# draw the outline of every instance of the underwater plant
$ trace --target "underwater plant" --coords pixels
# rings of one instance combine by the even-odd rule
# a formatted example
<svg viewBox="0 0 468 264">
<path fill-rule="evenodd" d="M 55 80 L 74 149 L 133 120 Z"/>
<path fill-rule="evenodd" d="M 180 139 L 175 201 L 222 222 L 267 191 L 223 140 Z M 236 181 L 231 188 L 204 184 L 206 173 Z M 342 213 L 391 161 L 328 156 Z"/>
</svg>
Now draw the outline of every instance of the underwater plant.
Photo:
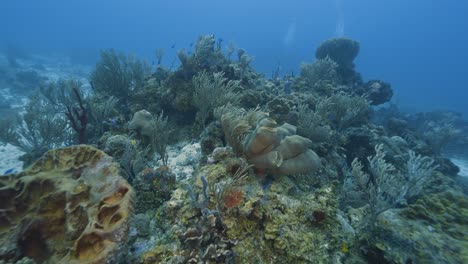
<svg viewBox="0 0 468 264">
<path fill-rule="evenodd" d="M 119 122 L 118 114 L 116 108 L 118 102 L 117 98 L 112 96 L 102 101 L 97 98 L 93 96 L 94 97 L 89 98 L 88 105 L 89 103 L 89 112 L 88 116 L 89 122 L 89 134 L 96 136 L 96 135 L 100 136 L 106 132 L 107 128 L 112 128 L 116 129 L 120 127 Z"/>
<path fill-rule="evenodd" d="M 384 212 L 399 205 L 408 203 L 418 195 L 437 167 L 431 158 L 416 155 L 413 151 L 408 151 L 408 158 L 403 171 L 397 170 L 395 166 L 385 161 L 385 153 L 382 145 L 375 145 L 375 155 L 368 157 L 369 167 L 368 169 L 369 173 L 363 171 L 364 166 L 358 159 L 354 159 L 351 165 L 352 168 L 344 182 L 344 194 L 350 197 L 362 196 L 369 207 L 369 212 L 364 220 L 360 231 L 362 235 L 370 238 L 374 235 L 375 225 L 378 216 Z"/>
<path fill-rule="evenodd" d="M 298 105 L 298 118 L 297 131 L 298 135 L 300 135 L 310 139 L 313 143 L 327 142 L 332 137 L 333 133 L 332 129 L 327 124 L 323 117 L 312 110 L 305 104 Z"/>
<path fill-rule="evenodd" d="M 0 141 L 10 144 L 17 147 L 26 153 L 26 154 L 20 158 L 24 161 L 24 167 L 26 167 L 48 150 L 62 146 L 68 143 L 71 137 L 71 133 L 68 128 L 67 121 L 65 117 L 55 112 L 55 108 L 39 93 L 29 96 L 29 101 L 25 107 L 25 112 L 19 115 L 15 118 L 11 118 L 3 119 L 1 123 L 0 136 Z"/>
<path fill-rule="evenodd" d="M 238 49 L 237 53 L 238 57 L 238 61 L 240 66 L 240 79 L 243 79 L 245 76 L 245 74 L 249 65 L 253 60 L 254 59 L 252 56 L 248 55 L 244 49 Z"/>
<path fill-rule="evenodd" d="M 319 92 L 320 94 L 331 95 L 333 92 L 334 87 L 340 83 L 340 77 L 337 71 L 339 65 L 328 57 L 324 58 L 315 60 L 312 64 L 305 64 L 305 63 L 300 66 L 300 80 L 304 82 L 306 87 L 311 90 Z M 302 87 L 301 85 L 296 87 Z"/>
<path fill-rule="evenodd" d="M 125 147 L 123 153 L 120 157 L 116 157 L 117 161 L 120 165 L 122 175 L 129 183 L 133 183 L 138 174 L 146 168 L 150 167 L 146 158 L 146 153 L 148 152 L 148 148 L 141 150 L 134 139 L 128 138 L 125 142 Z"/>
<path fill-rule="evenodd" d="M 81 89 L 82 83 L 73 79 L 65 80 L 61 79 L 56 82 L 51 82 L 40 87 L 40 90 L 42 94 L 54 108 L 59 113 L 63 113 L 68 120 L 70 126 L 76 135 L 78 145 L 79 144 L 87 144 L 87 128 L 89 120 L 88 114 L 89 108 L 86 97 Z"/>
<path fill-rule="evenodd" d="M 213 34 L 207 35 L 200 35 L 194 45 L 194 49 L 192 54 L 188 55 L 185 49 L 182 49 L 177 52 L 177 55 L 181 63 L 181 68 L 180 70 L 191 75 L 193 75 L 199 72 L 206 71 L 210 72 L 219 71 L 218 67 L 227 62 L 227 60 L 223 55 L 220 45 L 216 46 L 216 40 Z"/>
<path fill-rule="evenodd" d="M 243 186 L 248 176 L 248 170 L 253 166 L 249 165 L 244 165 L 246 166 L 239 167 L 235 173 L 226 181 L 212 184 L 210 188 L 212 193 L 215 195 L 216 205 L 217 210 L 228 209 L 234 208 L 240 204 L 244 199 L 245 194 L 243 188 Z"/>
<path fill-rule="evenodd" d="M 351 96 L 343 94 L 336 94 L 322 100 L 317 103 L 315 111 L 335 129 L 341 131 L 349 127 L 366 122 L 370 113 L 369 103 L 365 97 Z"/>
<path fill-rule="evenodd" d="M 201 124 L 205 127 L 207 121 L 212 114 L 215 108 L 228 104 L 237 105 L 239 101 L 239 95 L 237 91 L 240 89 L 240 82 L 238 81 L 229 80 L 223 76 L 226 74 L 223 72 L 217 72 L 212 74 L 212 78 L 207 72 L 203 71 L 193 77 L 192 81 L 194 86 L 193 102 L 194 106 L 198 109 L 197 113 Z"/>
<path fill-rule="evenodd" d="M 96 95 L 103 98 L 107 98 L 113 96 L 118 99 L 119 110 L 123 111 L 123 114 L 128 114 L 128 109 L 130 109 L 130 101 L 134 92 L 142 87 L 146 76 L 149 72 L 149 66 L 145 63 L 132 56 L 126 56 L 111 49 L 102 51 L 100 55 L 100 59 L 90 77 L 90 84 Z"/>
<path fill-rule="evenodd" d="M 128 128 L 131 130 L 136 132 L 138 136 L 142 139 L 142 143 L 150 148 L 150 153 L 158 153 L 163 163 L 163 165 L 167 165 L 167 160 L 168 158 L 166 150 L 167 146 L 169 143 L 172 131 L 173 131 L 172 126 L 168 122 L 168 117 L 162 112 L 158 115 L 153 116 L 152 114 L 145 110 L 142 110 L 135 113 L 132 119 L 129 124 Z"/>
</svg>

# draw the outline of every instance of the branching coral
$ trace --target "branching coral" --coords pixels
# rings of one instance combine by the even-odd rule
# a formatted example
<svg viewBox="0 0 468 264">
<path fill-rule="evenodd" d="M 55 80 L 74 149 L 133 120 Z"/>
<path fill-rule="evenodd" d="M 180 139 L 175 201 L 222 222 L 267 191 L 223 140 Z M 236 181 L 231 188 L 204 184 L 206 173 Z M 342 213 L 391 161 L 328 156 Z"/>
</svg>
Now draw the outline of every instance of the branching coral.
<svg viewBox="0 0 468 264">
<path fill-rule="evenodd" d="M 116 114 L 116 106 L 118 102 L 116 98 L 111 96 L 104 100 L 100 100 L 91 93 L 86 93 L 83 89 L 83 84 L 77 80 L 71 79 L 65 80 L 60 78 L 60 80 L 42 85 L 40 89 L 42 95 L 56 112 L 63 114 L 74 134 L 76 144 L 82 144 L 86 143 L 91 139 L 95 139 L 96 135 L 102 135 L 105 131 L 106 126 L 113 114 Z"/>
</svg>

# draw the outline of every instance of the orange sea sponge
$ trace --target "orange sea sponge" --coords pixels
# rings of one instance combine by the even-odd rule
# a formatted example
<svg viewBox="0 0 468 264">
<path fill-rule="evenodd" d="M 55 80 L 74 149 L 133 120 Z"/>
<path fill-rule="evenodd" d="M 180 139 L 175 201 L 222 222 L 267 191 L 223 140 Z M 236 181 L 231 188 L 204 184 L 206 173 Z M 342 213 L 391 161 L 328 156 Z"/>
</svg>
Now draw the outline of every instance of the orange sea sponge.
<svg viewBox="0 0 468 264">
<path fill-rule="evenodd" d="M 103 152 L 90 146 L 81 145 L 49 151 L 29 168 L 17 175 L 5 176 L 0 179 L 0 259 L 10 262 L 14 262 L 24 257 L 28 257 L 39 263 L 105 263 L 111 261 L 120 243 L 125 239 L 128 228 L 128 220 L 132 213 L 133 188 L 119 174 L 118 165 Z"/>
</svg>

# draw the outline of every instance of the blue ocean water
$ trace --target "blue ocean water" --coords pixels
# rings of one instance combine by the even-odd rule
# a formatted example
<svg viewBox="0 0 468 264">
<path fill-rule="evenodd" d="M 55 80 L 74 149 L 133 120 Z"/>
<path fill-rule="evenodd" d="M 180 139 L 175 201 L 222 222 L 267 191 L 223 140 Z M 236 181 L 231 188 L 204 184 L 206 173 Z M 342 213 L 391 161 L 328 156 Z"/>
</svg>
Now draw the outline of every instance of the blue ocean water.
<svg viewBox="0 0 468 264">
<path fill-rule="evenodd" d="M 100 49 L 110 48 L 133 53 L 150 61 L 154 60 L 154 50 L 159 47 L 165 49 L 164 65 L 177 64 L 176 51 L 182 48 L 189 48 L 199 34 L 214 34 L 227 44 L 232 41 L 255 57 L 253 64 L 256 69 L 268 75 L 279 65 L 282 74 L 297 72 L 301 62 L 313 61 L 315 48 L 325 39 L 338 36 L 345 36 L 361 41 L 361 51 L 356 62 L 357 70 L 363 73 L 365 79 L 381 79 L 391 83 L 397 94 L 393 100 L 409 110 L 450 110 L 460 112 L 467 116 L 468 50 L 464 47 L 468 37 L 467 1 L 453 0 L 442 1 L 406 0 L 381 1 L 365 0 L 343 0 L 291 1 L 267 0 L 250 1 L 244 0 L 232 1 L 203 0 L 199 1 L 101 0 L 63 1 L 55 0 L 33 1 L 2 1 L 0 12 L 0 45 L 12 44 L 30 52 L 66 53 L 81 62 L 94 62 Z"/>
</svg>

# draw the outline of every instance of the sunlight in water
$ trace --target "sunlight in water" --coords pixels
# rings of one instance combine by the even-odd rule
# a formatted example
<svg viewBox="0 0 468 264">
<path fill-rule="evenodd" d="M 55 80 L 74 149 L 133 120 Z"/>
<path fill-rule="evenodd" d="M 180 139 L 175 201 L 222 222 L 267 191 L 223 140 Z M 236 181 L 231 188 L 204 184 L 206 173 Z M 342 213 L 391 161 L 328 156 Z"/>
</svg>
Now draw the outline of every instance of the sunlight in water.
<svg viewBox="0 0 468 264">
<path fill-rule="evenodd" d="M 295 36 L 296 30 L 296 22 L 294 21 L 292 21 L 289 25 L 283 40 L 284 45 L 286 46 L 290 46 L 293 44 Z"/>
<path fill-rule="evenodd" d="M 344 35 L 345 25 L 344 20 L 342 7 L 341 0 L 335 0 L 335 4 L 337 11 L 337 18 L 335 30 L 335 33 L 337 37 L 343 37 Z"/>
</svg>

